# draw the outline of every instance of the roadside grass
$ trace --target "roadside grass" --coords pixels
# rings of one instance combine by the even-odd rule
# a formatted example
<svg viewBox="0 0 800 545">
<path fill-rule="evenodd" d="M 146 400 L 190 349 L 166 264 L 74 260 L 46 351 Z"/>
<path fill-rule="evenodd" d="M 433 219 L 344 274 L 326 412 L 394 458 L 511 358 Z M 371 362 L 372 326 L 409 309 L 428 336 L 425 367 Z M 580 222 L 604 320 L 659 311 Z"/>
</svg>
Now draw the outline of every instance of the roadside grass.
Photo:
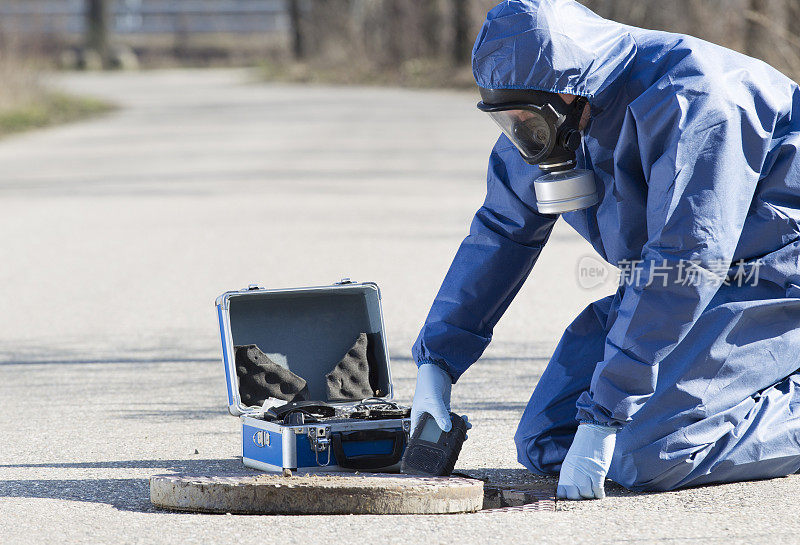
<svg viewBox="0 0 800 545">
<path fill-rule="evenodd" d="M 47 59 L 20 55 L 21 48 L 15 47 L 14 43 L 4 43 L 0 35 L 0 138 L 23 131 L 80 120 L 111 111 L 114 106 L 101 100 L 68 94 L 49 88 L 43 78 L 52 67 Z"/>
<path fill-rule="evenodd" d="M 292 83 L 380 86 L 396 86 L 414 88 L 474 89 L 475 84 L 470 67 L 454 66 L 445 62 L 428 59 L 412 59 L 395 66 L 381 68 L 372 66 L 368 63 L 351 63 L 344 65 L 337 63 L 325 63 L 314 61 L 308 63 L 280 60 L 263 61 L 258 65 L 262 80 Z"/>
<path fill-rule="evenodd" d="M 0 138 L 23 131 L 76 121 L 84 119 L 109 112 L 115 109 L 113 105 L 101 100 L 87 97 L 75 96 L 63 93 L 42 91 L 27 100 L 0 109 Z"/>
</svg>

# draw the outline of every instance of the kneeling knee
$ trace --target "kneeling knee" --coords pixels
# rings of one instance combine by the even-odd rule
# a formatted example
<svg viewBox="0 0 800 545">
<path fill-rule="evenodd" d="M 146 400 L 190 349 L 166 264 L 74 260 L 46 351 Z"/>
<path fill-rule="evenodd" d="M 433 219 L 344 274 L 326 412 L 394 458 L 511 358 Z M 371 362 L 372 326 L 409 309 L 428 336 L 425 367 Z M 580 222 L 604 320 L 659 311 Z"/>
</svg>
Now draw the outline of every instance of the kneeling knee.
<svg viewBox="0 0 800 545">
<path fill-rule="evenodd" d="M 615 482 L 632 491 L 641 492 L 656 492 L 667 491 L 675 489 L 689 470 L 691 465 L 685 456 L 669 456 L 665 454 L 663 441 L 658 441 L 645 445 L 629 445 L 621 436 L 617 443 L 608 476 Z"/>
<path fill-rule="evenodd" d="M 572 440 L 574 433 L 567 439 L 551 430 L 532 431 L 528 430 L 518 430 L 514 437 L 516 446 L 518 461 L 530 471 L 540 475 L 550 475 L 557 474 Z"/>
</svg>

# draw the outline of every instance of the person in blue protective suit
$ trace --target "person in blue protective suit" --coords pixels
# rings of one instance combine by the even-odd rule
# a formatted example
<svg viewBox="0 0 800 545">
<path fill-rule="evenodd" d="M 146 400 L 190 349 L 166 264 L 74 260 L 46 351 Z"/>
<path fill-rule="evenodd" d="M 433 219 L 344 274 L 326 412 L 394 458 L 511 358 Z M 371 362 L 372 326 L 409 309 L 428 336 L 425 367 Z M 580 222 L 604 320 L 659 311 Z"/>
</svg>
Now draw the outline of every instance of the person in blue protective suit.
<svg viewBox="0 0 800 545">
<path fill-rule="evenodd" d="M 615 294 L 589 305 L 565 331 L 524 412 L 515 437 L 519 461 L 534 473 L 559 475 L 558 496 L 573 499 L 603 497 L 605 476 L 632 490 L 649 491 L 788 475 L 800 469 L 800 92 L 796 84 L 763 62 L 689 36 L 641 29 L 606 20 L 571 0 L 508 0 L 490 11 L 473 50 L 473 72 L 483 98 L 480 108 L 494 115 L 503 130 L 490 156 L 487 195 L 453 261 L 412 351 L 419 368 L 412 419 L 428 411 L 446 429 L 451 387 L 489 344 L 493 329 L 532 269 L 559 215 L 553 203 L 574 202 L 562 216 L 608 262 L 630 272 Z M 591 181 L 594 193 L 587 208 L 573 186 L 539 195 L 540 176 L 554 172 L 554 152 L 564 152 L 561 162 L 592 173 L 593 181 L 578 175 L 582 188 Z M 575 135 L 576 112 L 569 107 L 582 99 L 591 116 Z"/>
</svg>

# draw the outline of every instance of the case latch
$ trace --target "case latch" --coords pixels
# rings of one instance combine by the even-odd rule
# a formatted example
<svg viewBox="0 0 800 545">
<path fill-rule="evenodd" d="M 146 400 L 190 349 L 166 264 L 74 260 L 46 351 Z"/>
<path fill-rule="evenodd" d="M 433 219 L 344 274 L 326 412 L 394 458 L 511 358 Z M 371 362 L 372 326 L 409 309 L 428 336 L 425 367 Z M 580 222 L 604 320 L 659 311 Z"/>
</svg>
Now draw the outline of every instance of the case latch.
<svg viewBox="0 0 800 545">
<path fill-rule="evenodd" d="M 311 447 L 315 454 L 315 459 L 318 466 L 328 466 L 331 461 L 330 434 L 331 428 L 328 426 L 309 426 L 308 433 L 309 440 Z M 327 450 L 327 459 L 323 465 L 319 459 L 319 453 Z"/>
<path fill-rule="evenodd" d="M 334 283 L 334 285 L 341 285 L 354 284 L 358 283 L 354 281 L 349 278 L 350 277 L 347 277 L 343 278 L 339 281 Z"/>
</svg>

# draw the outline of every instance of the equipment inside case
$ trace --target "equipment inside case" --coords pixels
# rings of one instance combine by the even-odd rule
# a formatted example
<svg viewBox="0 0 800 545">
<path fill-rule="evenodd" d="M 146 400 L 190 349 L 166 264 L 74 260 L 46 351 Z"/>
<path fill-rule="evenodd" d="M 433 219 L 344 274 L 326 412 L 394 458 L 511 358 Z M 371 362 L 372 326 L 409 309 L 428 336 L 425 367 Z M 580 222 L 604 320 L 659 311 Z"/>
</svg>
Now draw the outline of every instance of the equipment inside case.
<svg viewBox="0 0 800 545">
<path fill-rule="evenodd" d="M 410 408 L 401 406 L 391 401 L 373 398 L 364 400 L 354 405 L 346 405 L 334 406 L 326 403 L 316 402 L 292 402 L 252 415 L 255 418 L 281 423 L 287 426 L 300 426 L 306 424 L 325 424 L 342 423 L 349 420 L 370 420 L 401 419 L 410 417 Z"/>
</svg>

